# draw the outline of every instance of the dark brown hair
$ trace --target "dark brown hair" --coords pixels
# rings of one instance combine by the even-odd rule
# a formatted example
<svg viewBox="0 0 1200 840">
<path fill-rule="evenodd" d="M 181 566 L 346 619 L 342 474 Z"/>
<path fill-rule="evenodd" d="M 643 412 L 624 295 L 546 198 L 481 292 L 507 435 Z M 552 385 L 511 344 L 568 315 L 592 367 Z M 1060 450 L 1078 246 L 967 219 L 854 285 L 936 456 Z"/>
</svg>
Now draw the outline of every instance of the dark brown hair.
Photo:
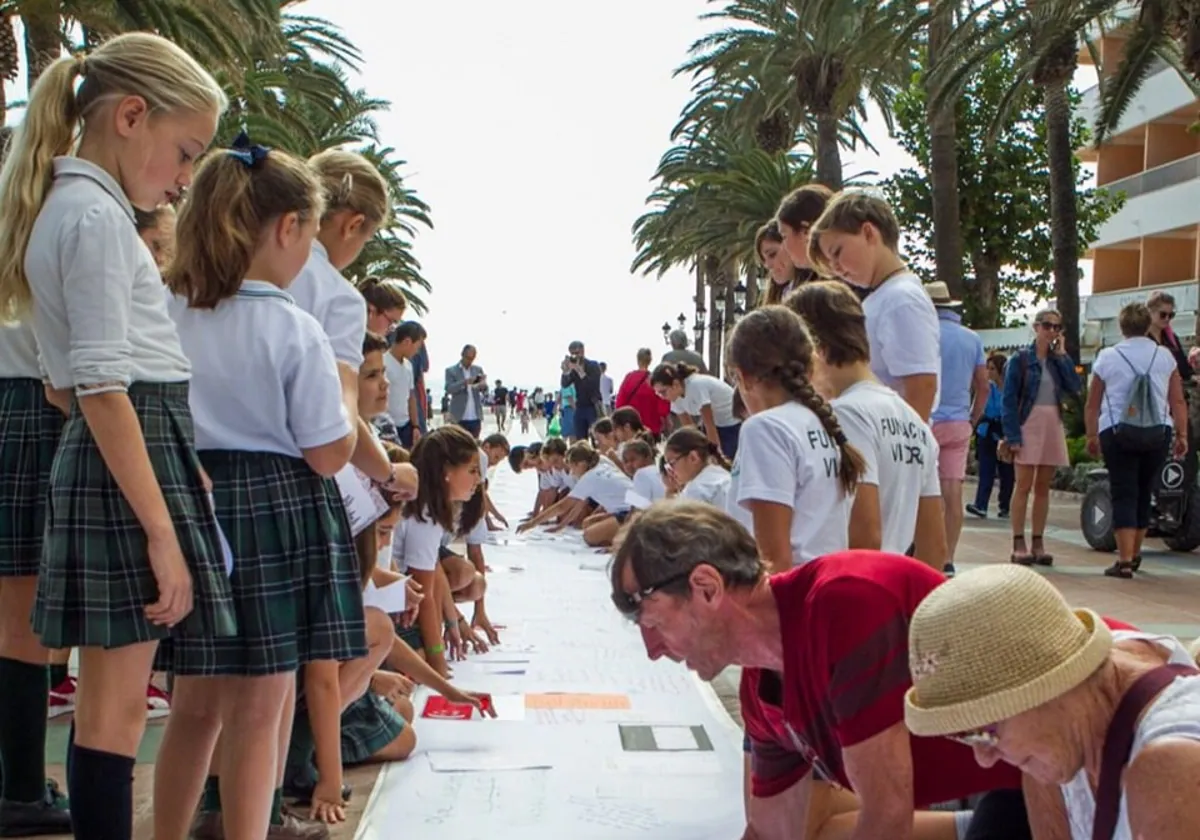
<svg viewBox="0 0 1200 840">
<path fill-rule="evenodd" d="M 368 330 L 365 334 L 362 348 L 362 352 L 364 356 L 370 353 L 379 352 L 386 352 L 390 346 L 388 340 L 384 337 Z"/>
<path fill-rule="evenodd" d="M 785 299 L 784 305 L 800 317 L 827 363 L 834 366 L 843 366 L 870 361 L 870 350 L 865 317 L 860 300 L 846 284 L 838 281 L 818 281 L 799 288 Z"/>
<path fill-rule="evenodd" d="M 279 218 L 295 212 L 302 221 L 320 216 L 323 206 L 320 184 L 304 161 L 274 149 L 249 166 L 235 150 L 221 149 L 207 155 L 199 166 L 188 197 L 178 215 L 175 255 L 165 281 L 172 292 L 186 298 L 192 308 L 213 309 L 223 300 L 233 297 L 241 286 L 265 232 Z"/>
<path fill-rule="evenodd" d="M 609 418 L 600 418 L 593 423 L 591 430 L 591 434 L 612 434 L 614 431 L 614 422 Z"/>
<path fill-rule="evenodd" d="M 640 438 L 625 443 L 624 454 L 633 454 L 639 456 L 653 464 L 655 456 L 655 450 L 651 443 L 644 439 Z"/>
<path fill-rule="evenodd" d="M 738 322 L 730 338 L 727 351 L 730 365 L 736 368 L 740 375 L 780 386 L 795 400 L 813 412 L 832 441 L 840 451 L 839 476 L 843 490 L 848 494 L 853 493 L 866 466 L 862 454 L 849 443 L 831 406 L 817 393 L 810 380 L 813 346 L 804 323 L 791 309 L 780 306 L 769 306 L 750 312 Z"/>
<path fill-rule="evenodd" d="M 814 183 L 797 188 L 787 195 L 781 202 L 776 212 L 775 222 L 784 224 L 797 231 L 812 227 L 821 216 L 834 194 L 828 187 L 818 183 Z"/>
<path fill-rule="evenodd" d="M 610 419 L 615 427 L 629 428 L 636 432 L 643 431 L 645 427 L 637 410 L 631 406 L 625 406 L 614 411 Z"/>
<path fill-rule="evenodd" d="M 653 370 L 650 379 L 652 385 L 661 385 L 668 386 L 676 382 L 682 382 L 692 375 L 698 373 L 698 368 L 682 362 L 672 363 L 663 362 Z"/>
<path fill-rule="evenodd" d="M 398 280 L 382 278 L 372 275 L 363 279 L 355 285 L 369 306 L 380 312 L 394 309 L 398 309 L 402 312 L 407 309 L 408 301 L 403 284 Z"/>
<path fill-rule="evenodd" d="M 566 456 L 568 464 L 573 465 L 579 463 L 585 464 L 589 470 L 593 468 L 599 463 L 600 457 L 599 453 L 588 443 L 583 441 L 579 441 L 571 446 L 567 452 Z"/>
<path fill-rule="evenodd" d="M 426 521 L 426 516 L 449 532 L 455 532 L 454 504 L 447 494 L 445 477 L 448 470 L 480 460 L 478 444 L 471 434 L 457 425 L 438 427 L 421 437 L 411 452 L 411 462 L 416 468 L 420 477 L 417 496 L 405 504 L 404 516 L 422 522 Z"/>
<path fill-rule="evenodd" d="M 703 459 L 716 464 L 727 470 L 731 469 L 731 464 L 720 449 L 719 445 L 709 440 L 707 436 L 693 425 L 676 430 L 668 439 L 665 445 L 665 449 L 681 455 L 686 455 L 694 452 L 700 454 Z"/>
<path fill-rule="evenodd" d="M 547 456 L 565 456 L 568 450 L 567 445 L 564 439 L 560 437 L 551 437 L 544 442 L 541 450 L 541 454 Z"/>
</svg>

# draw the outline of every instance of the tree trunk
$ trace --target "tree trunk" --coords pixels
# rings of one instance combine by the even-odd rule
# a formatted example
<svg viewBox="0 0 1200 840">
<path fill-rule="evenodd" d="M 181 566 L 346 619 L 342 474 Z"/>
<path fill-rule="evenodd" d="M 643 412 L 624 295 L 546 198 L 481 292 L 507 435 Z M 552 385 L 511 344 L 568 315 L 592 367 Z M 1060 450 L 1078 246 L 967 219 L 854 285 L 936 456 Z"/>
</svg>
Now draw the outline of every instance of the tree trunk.
<svg viewBox="0 0 1200 840">
<path fill-rule="evenodd" d="M 3 85 L 7 83 L 16 82 L 19 75 L 19 46 L 15 36 L 13 16 L 5 14 L 0 16 L 0 143 L 7 143 L 7 132 L 5 132 L 7 109 L 7 98 Z"/>
<path fill-rule="evenodd" d="M 1043 85 L 1050 183 L 1051 235 L 1054 278 L 1057 306 L 1061 314 L 1066 351 L 1075 361 L 1079 359 L 1080 304 L 1079 299 L 1079 242 L 1077 222 L 1076 190 L 1070 134 L 1072 116 L 1066 79 Z"/>
<path fill-rule="evenodd" d="M 63 47 L 59 0 L 26 0 L 21 7 L 25 38 L 24 43 L 27 68 L 27 87 L 30 91 L 43 71 L 62 55 Z"/>
<path fill-rule="evenodd" d="M 760 284 L 762 280 L 758 266 L 752 263 L 746 270 L 745 282 L 747 287 L 745 307 L 747 313 L 752 311 L 758 307 L 760 295 Z"/>
<path fill-rule="evenodd" d="M 949 101 L 936 109 L 930 107 L 927 112 L 927 121 L 930 132 L 930 176 L 932 191 L 932 215 L 934 231 L 935 279 L 946 284 L 952 297 L 960 300 L 963 294 L 962 257 L 962 239 L 958 187 L 955 102 Z M 953 3 L 943 3 L 929 25 L 928 38 L 927 69 L 935 66 L 942 46 L 949 38 L 952 26 Z M 927 101 L 933 101 L 932 91 L 928 92 Z"/>
<path fill-rule="evenodd" d="M 816 147 L 816 169 L 817 181 L 835 191 L 841 190 L 843 185 L 843 177 L 838 134 L 838 119 L 833 115 L 816 115 L 817 130 Z"/>
<path fill-rule="evenodd" d="M 705 294 L 709 270 L 707 257 L 702 257 L 697 260 L 696 273 L 696 281 L 694 299 L 695 321 L 698 320 L 699 314 L 704 308 Z M 703 343 L 703 337 L 698 333 L 694 333 L 694 351 L 700 354 L 704 354 Z"/>
<path fill-rule="evenodd" d="M 722 300 L 721 289 L 722 284 L 719 271 L 709 278 L 710 282 L 708 289 L 709 296 L 708 349 L 708 362 L 709 372 L 712 376 L 720 378 L 721 342 L 723 331 L 723 322 L 720 304 Z"/>
<path fill-rule="evenodd" d="M 966 289 L 965 298 L 964 325 L 976 329 L 986 329 L 998 327 L 1000 323 L 1000 309 L 998 296 L 1000 280 L 1001 262 L 995 256 L 981 252 L 971 254 L 972 265 L 976 281 Z"/>
<path fill-rule="evenodd" d="M 726 280 L 723 291 L 723 325 L 719 353 L 723 356 L 725 349 L 728 345 L 728 339 L 737 321 L 736 308 L 736 297 L 735 288 L 737 284 L 738 275 L 735 267 L 731 264 L 726 272 Z"/>
</svg>

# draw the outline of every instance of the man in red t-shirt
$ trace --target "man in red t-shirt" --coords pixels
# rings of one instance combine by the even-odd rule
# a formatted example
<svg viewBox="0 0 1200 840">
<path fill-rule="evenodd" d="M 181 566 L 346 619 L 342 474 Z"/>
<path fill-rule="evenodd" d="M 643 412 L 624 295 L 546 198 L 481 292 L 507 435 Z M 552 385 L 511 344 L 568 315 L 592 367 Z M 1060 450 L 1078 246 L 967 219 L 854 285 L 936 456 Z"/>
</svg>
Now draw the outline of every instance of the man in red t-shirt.
<svg viewBox="0 0 1200 840">
<path fill-rule="evenodd" d="M 751 536 L 728 515 L 707 504 L 671 500 L 653 505 L 630 526 L 612 565 L 613 600 L 620 610 L 638 621 L 649 657 L 682 661 L 708 681 L 731 664 L 743 665 L 742 710 L 752 750 L 747 836 L 763 840 L 804 838 L 813 778 L 823 779 L 854 791 L 862 802 L 852 840 L 910 840 L 915 809 L 991 791 L 1021 789 L 1020 772 L 1009 766 L 979 767 L 970 748 L 946 739 L 912 737 L 904 725 L 903 697 L 910 684 L 907 625 L 919 602 L 945 578 L 917 560 L 879 552 L 851 551 L 832 554 L 769 578 Z M 1023 804 L 1016 794 L 1013 817 L 1024 827 Z"/>
<path fill-rule="evenodd" d="M 650 349 L 643 348 L 638 351 L 637 358 L 638 368 L 625 376 L 618 390 L 615 400 L 615 408 L 631 407 L 636 410 L 644 426 L 656 438 L 662 434 L 664 421 L 670 412 L 670 403 L 657 396 L 650 382 L 650 372 L 649 368 L 653 359 Z"/>
</svg>

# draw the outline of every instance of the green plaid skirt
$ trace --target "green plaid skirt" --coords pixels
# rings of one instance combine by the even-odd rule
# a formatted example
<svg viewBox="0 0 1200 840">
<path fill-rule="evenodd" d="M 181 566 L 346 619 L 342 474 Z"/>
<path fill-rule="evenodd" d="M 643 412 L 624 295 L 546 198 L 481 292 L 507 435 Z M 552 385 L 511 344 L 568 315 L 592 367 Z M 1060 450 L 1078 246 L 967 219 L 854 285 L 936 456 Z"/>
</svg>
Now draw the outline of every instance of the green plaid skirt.
<svg viewBox="0 0 1200 840">
<path fill-rule="evenodd" d="M 301 664 L 316 660 L 346 661 L 364 656 L 367 651 L 359 566 L 342 500 L 334 481 L 317 475 L 304 460 L 275 453 L 205 450 L 199 456 L 212 481 L 216 515 L 233 551 L 234 565 L 231 583 L 239 630 L 235 638 L 178 638 L 161 648 L 158 666 L 182 676 L 260 676 L 295 671 Z"/>
<path fill-rule="evenodd" d="M 133 383 L 127 393 L 141 424 L 149 459 L 164 496 L 182 552 L 192 576 L 194 610 L 172 630 L 150 623 L 143 609 L 158 599 L 157 585 L 150 566 L 146 533 L 107 467 L 77 403 L 73 403 L 50 472 L 45 535 L 33 620 L 34 628 L 47 648 L 86 646 L 113 648 L 175 636 L 235 635 L 236 623 L 228 580 L 225 573 L 215 518 L 202 483 L 200 463 L 194 449 L 194 429 L 188 405 L 188 383 Z"/>
<path fill-rule="evenodd" d="M 43 383 L 35 378 L 0 379 L 0 578 L 37 576 L 40 567 L 45 519 L 46 498 L 51 465 L 61 437 L 64 420 L 62 413 L 46 401 Z"/>
<path fill-rule="evenodd" d="M 401 734 L 407 723 L 396 709 L 382 697 L 369 689 L 364 695 L 351 703 L 343 713 L 341 719 L 341 738 L 342 760 L 344 765 L 353 765 L 367 762 L 378 752 L 389 744 Z"/>
</svg>

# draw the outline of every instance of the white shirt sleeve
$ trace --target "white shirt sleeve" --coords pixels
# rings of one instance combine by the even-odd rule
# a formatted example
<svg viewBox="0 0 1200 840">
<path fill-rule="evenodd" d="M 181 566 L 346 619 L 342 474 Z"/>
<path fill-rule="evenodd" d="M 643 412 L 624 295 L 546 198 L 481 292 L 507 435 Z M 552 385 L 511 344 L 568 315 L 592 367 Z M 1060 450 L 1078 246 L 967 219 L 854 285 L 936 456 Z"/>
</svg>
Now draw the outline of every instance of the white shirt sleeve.
<svg viewBox="0 0 1200 840">
<path fill-rule="evenodd" d="M 389 387 L 387 402 L 389 416 L 397 426 L 402 426 L 410 421 L 408 402 L 412 384 L 410 370 L 406 365 L 396 358 L 388 351 L 383 354 L 384 365 Z"/>
<path fill-rule="evenodd" d="M 549 471 L 538 471 L 538 486 L 540 490 L 554 489 L 556 486 L 556 482 L 553 473 Z"/>
<path fill-rule="evenodd" d="M 1101 350 L 1095 359 L 1092 366 L 1092 374 L 1107 382 L 1111 374 L 1110 367 L 1115 352 L 1110 348 L 1106 348 Z"/>
<path fill-rule="evenodd" d="M 694 374 L 687 379 L 686 390 L 686 400 L 689 412 L 694 417 L 699 419 L 702 408 L 707 405 L 712 406 L 711 379 L 701 374 Z"/>
<path fill-rule="evenodd" d="M 589 498 L 596 499 L 596 494 L 598 486 L 600 480 L 595 467 L 579 478 L 569 493 L 570 498 L 581 500 L 585 500 Z"/>
<path fill-rule="evenodd" d="M 889 375 L 896 378 L 923 374 L 940 375 L 941 366 L 940 351 L 940 327 L 932 304 L 918 284 L 914 283 L 904 287 L 904 294 L 892 295 L 888 302 L 890 305 L 879 313 L 880 322 L 877 326 L 876 335 L 880 347 L 871 347 L 872 357 L 879 356 Z"/>
<path fill-rule="evenodd" d="M 299 345 L 292 355 L 293 368 L 283 384 L 288 408 L 288 426 L 296 445 L 302 450 L 318 447 L 342 439 L 351 433 L 351 425 L 341 397 L 341 385 L 331 345 L 316 320 L 306 313 L 300 312 L 304 316 L 296 322 Z"/>
<path fill-rule="evenodd" d="M 465 536 L 465 543 L 469 546 L 476 546 L 483 545 L 487 540 L 488 534 L 487 517 L 482 515 L 479 520 Z"/>
<path fill-rule="evenodd" d="M 406 568 L 422 571 L 433 571 L 436 567 L 439 555 L 439 550 L 445 532 L 441 525 L 427 518 L 424 522 L 411 518 L 405 518 L 401 554 Z"/>
<path fill-rule="evenodd" d="M 78 387 L 113 382 L 130 385 L 132 347 L 129 335 L 133 288 L 137 263 L 134 247 L 142 247 L 124 211 L 113 202 L 91 206 L 72 229 L 65 229 L 60 254 L 65 311 L 70 337 L 68 361 L 73 383 Z"/>
<path fill-rule="evenodd" d="M 864 459 L 866 468 L 859 479 L 860 483 L 879 486 L 879 443 L 877 426 L 857 406 L 850 404 L 841 405 L 835 399 L 833 406 L 838 421 L 849 443 L 855 447 Z"/>
<path fill-rule="evenodd" d="M 743 422 L 737 456 L 738 482 L 736 503 L 744 507 L 748 501 L 763 501 L 793 507 L 795 500 L 797 476 L 803 472 L 803 454 L 798 450 L 794 435 L 777 422 L 771 422 L 769 418 L 760 415 Z"/>
<path fill-rule="evenodd" d="M 940 450 L 936 439 L 930 430 L 926 432 L 930 448 L 930 457 L 926 459 L 923 468 L 920 498 L 942 497 L 940 478 L 938 472 L 938 461 Z"/>
<path fill-rule="evenodd" d="M 657 467 L 647 467 L 637 471 L 633 478 L 633 489 L 638 495 L 652 502 L 665 497 L 665 488 L 660 474 Z"/>
<path fill-rule="evenodd" d="M 356 371 L 363 363 L 362 345 L 367 329 L 367 304 L 356 288 L 343 278 L 341 278 L 345 288 L 339 290 L 331 297 L 322 326 L 329 337 L 337 361 L 352 366 Z"/>
</svg>

